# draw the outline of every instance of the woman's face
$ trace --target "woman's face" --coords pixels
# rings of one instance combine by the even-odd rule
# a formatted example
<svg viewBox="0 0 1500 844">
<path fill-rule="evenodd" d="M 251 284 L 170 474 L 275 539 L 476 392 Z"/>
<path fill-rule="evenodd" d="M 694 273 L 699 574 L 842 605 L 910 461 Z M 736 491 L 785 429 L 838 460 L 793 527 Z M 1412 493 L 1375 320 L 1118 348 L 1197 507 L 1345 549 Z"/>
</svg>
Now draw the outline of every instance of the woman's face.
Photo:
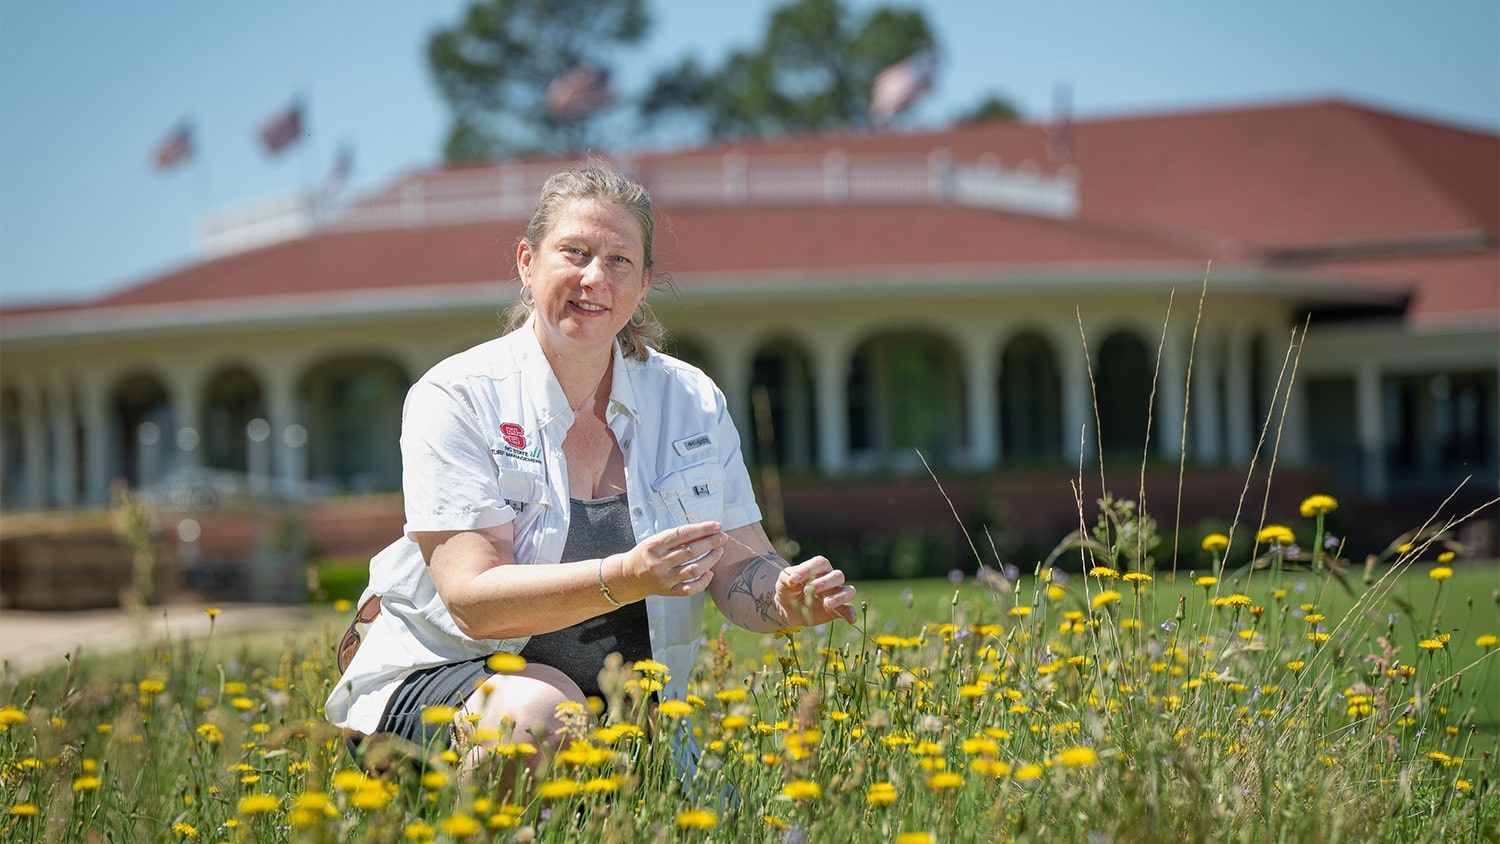
<svg viewBox="0 0 1500 844">
<path fill-rule="evenodd" d="M 531 246 L 524 241 L 517 248 L 518 269 L 523 285 L 532 288 L 538 336 L 548 354 L 573 355 L 610 352 L 616 334 L 624 327 L 649 290 L 650 270 L 645 266 L 644 234 L 638 221 L 624 208 L 606 201 L 574 199 L 563 208 L 540 243 Z"/>
</svg>

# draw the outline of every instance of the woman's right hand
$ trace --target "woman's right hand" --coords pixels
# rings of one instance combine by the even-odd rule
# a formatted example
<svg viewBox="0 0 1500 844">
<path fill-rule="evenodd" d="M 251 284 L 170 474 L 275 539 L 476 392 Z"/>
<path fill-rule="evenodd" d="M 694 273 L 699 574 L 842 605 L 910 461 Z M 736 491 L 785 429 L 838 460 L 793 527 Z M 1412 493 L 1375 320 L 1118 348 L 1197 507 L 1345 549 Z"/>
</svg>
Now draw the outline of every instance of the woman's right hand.
<svg viewBox="0 0 1500 844">
<path fill-rule="evenodd" d="M 698 522 L 667 529 L 644 539 L 629 551 L 606 559 L 603 571 L 612 592 L 634 595 L 690 596 L 706 590 L 713 577 L 712 569 L 719 561 L 729 537 L 719 522 Z M 615 572 L 616 581 L 610 579 L 611 569 Z"/>
</svg>

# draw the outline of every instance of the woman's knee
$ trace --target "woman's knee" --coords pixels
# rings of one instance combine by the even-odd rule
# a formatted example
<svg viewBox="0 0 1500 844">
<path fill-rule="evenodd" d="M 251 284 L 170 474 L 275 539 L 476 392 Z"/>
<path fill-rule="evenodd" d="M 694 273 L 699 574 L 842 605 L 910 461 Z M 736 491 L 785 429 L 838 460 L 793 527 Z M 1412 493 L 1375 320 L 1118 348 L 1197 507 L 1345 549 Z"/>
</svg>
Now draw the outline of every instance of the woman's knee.
<svg viewBox="0 0 1500 844">
<path fill-rule="evenodd" d="M 561 724 L 557 716 L 557 706 L 570 701 L 586 705 L 586 697 L 576 684 L 562 672 L 548 666 L 529 664 L 519 672 L 494 675 L 486 679 L 466 701 L 467 712 L 479 714 L 478 728 L 498 730 L 500 740 L 519 741 L 528 739 L 554 742 Z"/>
</svg>

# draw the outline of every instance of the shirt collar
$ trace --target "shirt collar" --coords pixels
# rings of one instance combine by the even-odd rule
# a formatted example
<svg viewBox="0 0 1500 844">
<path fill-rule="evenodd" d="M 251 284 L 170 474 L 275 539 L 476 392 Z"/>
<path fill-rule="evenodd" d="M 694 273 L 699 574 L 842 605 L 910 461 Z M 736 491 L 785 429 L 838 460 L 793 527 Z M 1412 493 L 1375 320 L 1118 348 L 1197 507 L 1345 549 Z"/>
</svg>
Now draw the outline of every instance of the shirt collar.
<svg viewBox="0 0 1500 844">
<path fill-rule="evenodd" d="M 560 419 L 564 420 L 570 425 L 575 415 L 536 337 L 533 313 L 518 331 L 522 333 L 518 354 L 528 389 L 535 398 L 540 413 L 538 423 L 543 428 Z M 617 342 L 613 344 L 613 380 L 606 422 L 618 414 L 624 414 L 634 419 L 640 418 L 633 379 L 639 364 L 624 357 L 621 345 Z"/>
</svg>

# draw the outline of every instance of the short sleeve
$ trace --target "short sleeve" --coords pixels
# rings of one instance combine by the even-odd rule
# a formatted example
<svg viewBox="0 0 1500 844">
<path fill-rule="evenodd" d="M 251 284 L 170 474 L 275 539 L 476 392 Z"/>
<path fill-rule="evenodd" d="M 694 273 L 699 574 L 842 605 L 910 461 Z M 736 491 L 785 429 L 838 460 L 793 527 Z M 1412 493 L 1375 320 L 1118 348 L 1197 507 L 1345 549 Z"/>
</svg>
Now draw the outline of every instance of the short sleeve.
<svg viewBox="0 0 1500 844">
<path fill-rule="evenodd" d="M 722 523 L 725 530 L 731 530 L 760 521 L 762 516 L 755 499 L 750 477 L 742 455 L 740 435 L 721 392 L 715 387 L 718 410 L 716 438 L 721 445 L 719 452 L 725 480 L 725 496 Z"/>
<path fill-rule="evenodd" d="M 409 390 L 403 412 L 401 443 L 406 524 L 405 533 L 483 529 L 508 522 L 517 516 L 501 495 L 498 471 L 476 411 L 461 387 L 420 381 Z"/>
</svg>

